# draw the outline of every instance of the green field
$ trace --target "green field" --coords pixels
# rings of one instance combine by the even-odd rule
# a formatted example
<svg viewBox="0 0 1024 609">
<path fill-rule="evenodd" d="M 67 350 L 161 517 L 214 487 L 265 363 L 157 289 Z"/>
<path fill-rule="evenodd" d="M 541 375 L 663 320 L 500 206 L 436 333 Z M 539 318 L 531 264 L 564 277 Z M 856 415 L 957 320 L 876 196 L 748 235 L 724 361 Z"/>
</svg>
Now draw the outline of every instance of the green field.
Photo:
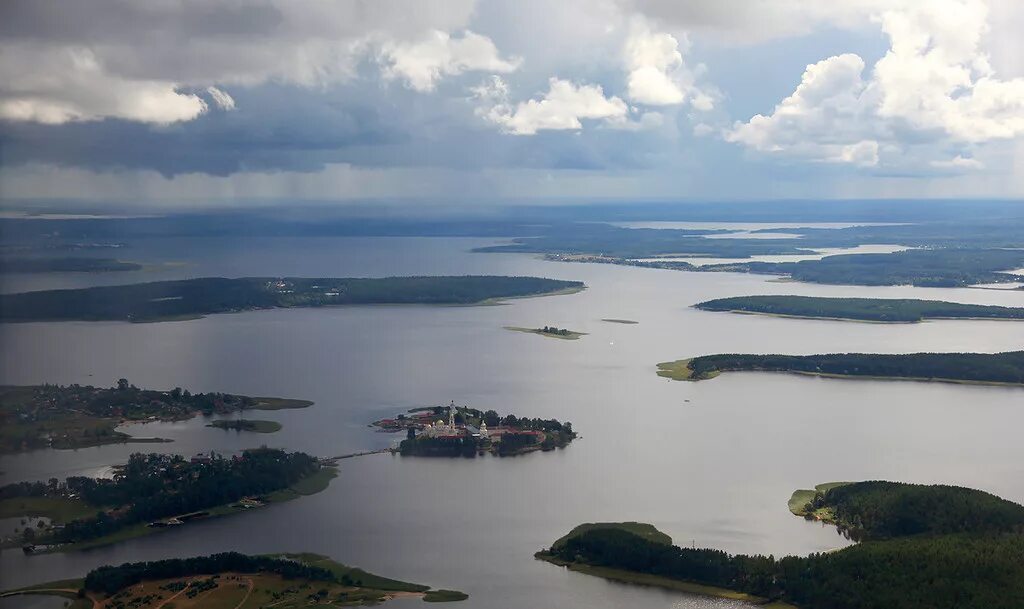
<svg viewBox="0 0 1024 609">
<path fill-rule="evenodd" d="M 0 500 L 0 518 L 13 518 L 29 516 L 34 517 L 45 517 L 58 524 L 62 524 L 75 519 L 95 515 L 98 509 L 80 500 L 54 497 L 15 497 Z"/>
<path fill-rule="evenodd" d="M 814 518 L 819 520 L 830 521 L 829 514 L 820 510 L 808 509 L 809 505 L 819 493 L 824 493 L 833 488 L 849 484 L 849 482 L 830 482 L 816 485 L 814 489 L 799 489 L 793 492 L 788 502 L 788 508 L 794 515 Z"/>
</svg>

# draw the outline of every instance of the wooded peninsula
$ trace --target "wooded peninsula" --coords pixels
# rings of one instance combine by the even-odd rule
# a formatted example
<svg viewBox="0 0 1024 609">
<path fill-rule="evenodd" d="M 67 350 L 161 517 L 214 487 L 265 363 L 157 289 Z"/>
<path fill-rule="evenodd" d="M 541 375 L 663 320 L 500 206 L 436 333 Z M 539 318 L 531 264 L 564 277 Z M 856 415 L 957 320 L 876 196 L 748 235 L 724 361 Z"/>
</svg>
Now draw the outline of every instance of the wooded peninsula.
<svg viewBox="0 0 1024 609">
<path fill-rule="evenodd" d="M 19 482 L 0 487 L 0 517 L 44 516 L 50 520 L 38 528 L 26 527 L 19 536 L 3 540 L 3 546 L 23 545 L 26 553 L 75 550 L 103 545 L 186 524 L 192 520 L 230 514 L 323 491 L 336 474 L 335 467 L 304 453 L 262 448 L 246 450 L 229 458 L 214 453 L 186 458 L 179 455 L 133 454 L 124 466 L 118 467 L 113 479 L 98 479 L 80 476 L 68 477 L 63 483 L 54 477 L 46 482 Z"/>
<path fill-rule="evenodd" d="M 503 299 L 568 293 L 585 289 L 583 282 L 531 277 L 484 276 L 429 276 L 424 277 L 352 278 L 205 278 L 71 289 L 49 290 L 0 295 L 0 322 L 61 321 L 93 321 L 110 320 L 146 322 L 196 318 L 208 314 L 235 312 L 261 309 L 363 304 L 473 305 Z"/>
<path fill-rule="evenodd" d="M 928 319 L 996 319 L 1017 320 L 1024 319 L 1024 308 L 967 304 L 915 299 L 845 298 L 837 298 L 779 295 L 756 295 L 716 299 L 699 303 L 693 306 L 701 310 L 725 312 L 752 313 L 786 317 L 902 323 L 919 322 Z"/>
<path fill-rule="evenodd" d="M 230 414 L 250 410 L 276 410 L 308 407 L 313 403 L 305 400 L 246 396 L 222 393 L 191 393 L 180 388 L 164 391 L 137 388 L 126 379 L 120 379 L 114 387 L 106 388 L 77 385 L 0 386 L 0 454 L 46 448 L 70 449 L 124 442 L 160 442 L 165 440 L 153 438 L 135 438 L 114 428 L 132 422 L 186 420 L 198 415 Z"/>
<path fill-rule="evenodd" d="M 889 609 L 1010 609 L 1019 605 L 1019 591 L 1024 584 L 1024 564 L 1019 559 L 1024 549 L 1024 507 L 981 491 L 953 486 L 929 486 L 877 481 L 834 485 L 824 492 L 816 492 L 803 508 L 809 514 L 828 512 L 844 533 L 862 542 L 844 549 L 801 557 L 732 555 L 719 550 L 676 547 L 635 522 L 579 527 L 536 557 L 581 572 L 618 580 L 762 603 L 778 608 L 793 606 L 839 609 L 882 607 Z"/>
<path fill-rule="evenodd" d="M 984 384 L 1024 385 L 1024 350 L 991 354 L 977 353 L 843 354 L 797 355 L 718 354 L 702 356 L 658 364 L 658 375 L 675 380 L 695 381 L 709 379 L 727 371 L 751 371 L 788 372 L 823 376 L 874 379 L 894 379 Z"/>
<path fill-rule="evenodd" d="M 465 593 L 448 590 L 433 590 L 427 586 L 387 578 L 336 562 L 325 556 L 309 553 L 250 556 L 234 552 L 226 552 L 209 556 L 130 563 L 93 569 L 82 579 L 51 582 L 0 593 L 0 597 L 34 594 L 60 596 L 72 600 L 69 609 L 91 609 L 95 607 L 142 609 L 158 609 L 179 604 L 189 607 L 219 607 L 239 609 L 254 609 L 271 606 L 280 609 L 298 609 L 313 606 L 322 608 L 377 604 L 399 597 L 419 597 L 428 602 L 460 601 L 469 597 Z"/>
</svg>

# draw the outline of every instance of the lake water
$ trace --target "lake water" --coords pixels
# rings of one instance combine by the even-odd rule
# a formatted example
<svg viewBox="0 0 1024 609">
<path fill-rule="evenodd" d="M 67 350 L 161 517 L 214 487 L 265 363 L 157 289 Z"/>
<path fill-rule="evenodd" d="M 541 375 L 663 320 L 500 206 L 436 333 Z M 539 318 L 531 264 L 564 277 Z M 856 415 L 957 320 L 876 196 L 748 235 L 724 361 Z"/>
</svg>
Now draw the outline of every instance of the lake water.
<svg viewBox="0 0 1024 609">
<path fill-rule="evenodd" d="M 653 523 L 680 544 L 780 555 L 828 550 L 846 544 L 833 530 L 792 516 L 785 506 L 792 490 L 832 480 L 886 479 L 968 485 L 1024 502 L 1023 389 L 907 382 L 833 380 L 776 374 L 732 373 L 700 383 L 672 382 L 654 375 L 656 362 L 714 352 L 822 352 L 1003 351 L 1024 346 L 1024 322 L 952 321 L 890 325 L 783 319 L 697 311 L 689 306 L 706 299 L 749 294 L 904 297 L 1022 306 L 1024 293 L 978 289 L 872 288 L 771 282 L 764 276 L 674 271 L 552 262 L 522 254 L 471 254 L 468 249 L 493 242 L 479 239 L 304 239 L 160 240 L 124 251 L 124 259 L 185 263 L 125 274 L 5 276 L 2 289 L 14 290 L 198 276 L 380 276 L 396 274 L 510 274 L 584 280 L 589 288 L 579 294 L 512 301 L 504 306 L 468 307 L 383 306 L 260 311 L 169 323 L 45 323 L 0 325 L 0 382 L 23 384 L 49 382 L 109 385 L 122 376 L 139 386 L 314 399 L 311 409 L 260 413 L 285 425 L 277 434 L 241 434 L 204 427 L 204 420 L 131 426 L 133 435 L 173 438 L 175 443 L 107 446 L 73 451 L 43 451 L 0 458 L 0 482 L 82 473 L 99 475 L 134 451 L 229 452 L 263 444 L 328 456 L 387 446 L 398 438 L 366 427 L 369 421 L 416 406 L 457 401 L 477 408 L 570 420 L 583 437 L 564 450 L 505 459 L 435 460 L 378 455 L 342 461 L 339 476 L 324 493 L 228 518 L 211 520 L 90 552 L 26 557 L 19 550 L 0 553 L 0 588 L 80 575 L 96 565 L 234 550 L 246 552 L 312 551 L 389 576 L 469 592 L 466 609 L 520 607 L 738 607 L 736 603 L 607 582 L 536 561 L 531 555 L 582 521 L 636 520 Z M 547 324 L 590 333 L 575 342 L 503 330 L 506 325 L 536 327 Z M 601 318 L 636 319 L 637 326 L 601 322 Z"/>
</svg>

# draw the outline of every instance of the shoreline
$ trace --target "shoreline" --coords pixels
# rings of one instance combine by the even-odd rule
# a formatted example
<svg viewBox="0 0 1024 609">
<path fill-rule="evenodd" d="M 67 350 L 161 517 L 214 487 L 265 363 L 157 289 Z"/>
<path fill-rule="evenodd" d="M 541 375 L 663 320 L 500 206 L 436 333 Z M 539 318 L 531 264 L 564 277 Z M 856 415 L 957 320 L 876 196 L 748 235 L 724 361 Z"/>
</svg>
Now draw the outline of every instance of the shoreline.
<svg viewBox="0 0 1024 609">
<path fill-rule="evenodd" d="M 706 312 L 713 312 L 795 319 L 865 323 L 876 324 L 912 324 L 925 323 L 929 321 L 1000 321 L 1017 322 L 1024 321 L 1024 317 L 983 317 L 965 316 L 961 317 L 937 316 L 923 317 L 917 320 L 882 320 L 864 319 L 849 317 L 817 316 L 756 311 L 750 311 L 739 309 L 711 309 L 692 305 L 694 309 Z"/>
<path fill-rule="evenodd" d="M 188 515 L 206 513 L 196 520 L 210 520 L 256 509 L 277 503 L 281 503 L 316 494 L 328 488 L 332 480 L 338 476 L 338 469 L 336 465 L 324 465 L 316 472 L 298 481 L 289 487 L 268 493 L 264 504 L 256 508 L 245 508 L 237 501 L 210 507 L 200 511 L 157 519 L 163 521 Z M 121 542 L 173 529 L 177 527 L 151 527 L 149 522 L 132 524 L 100 538 L 56 546 L 52 549 L 46 548 L 33 552 L 32 555 L 41 555 L 80 551 L 112 545 Z M 20 541 L 18 544 L 0 547 L 15 547 L 24 545 Z"/>
<path fill-rule="evenodd" d="M 798 609 L 794 605 L 777 601 L 773 602 L 768 599 L 737 591 L 654 575 L 625 570 L 597 566 L 561 560 L 542 551 L 535 554 L 535 559 L 565 568 L 571 571 L 602 578 L 620 583 L 643 586 L 649 586 L 697 595 L 745 602 L 770 609 Z"/>
<path fill-rule="evenodd" d="M 508 304 L 507 301 L 523 299 L 576 294 L 587 289 L 586 285 L 562 288 L 557 290 L 514 296 L 495 297 L 467 303 L 422 303 L 418 302 L 398 303 L 351 303 L 325 304 L 313 306 L 280 306 L 252 307 L 234 310 L 184 314 L 137 319 L 83 318 L 76 319 L 60 318 L 0 319 L 0 324 L 61 323 L 96 323 L 100 322 L 142 324 L 201 320 L 210 316 L 240 314 L 264 311 L 299 309 L 338 309 L 348 307 L 469 307 L 484 306 L 500 306 Z"/>
<path fill-rule="evenodd" d="M 688 364 L 693 358 L 688 359 L 658 363 L 656 372 L 658 376 L 675 381 L 683 381 L 696 382 L 712 379 L 724 373 L 733 372 L 746 372 L 788 374 L 839 380 L 911 381 L 916 382 L 943 383 L 965 385 L 1019 388 L 1024 387 L 1024 383 L 1018 383 L 937 377 L 886 376 L 842 374 L 793 370 L 745 369 L 736 369 L 716 370 L 705 376 L 695 377 L 689 369 Z M 684 374 L 680 369 L 689 370 L 689 374 Z"/>
<path fill-rule="evenodd" d="M 102 417 L 89 417 L 94 420 L 109 422 L 109 435 L 104 437 L 94 437 L 87 441 L 38 447 L 27 450 L 0 451 L 0 455 L 8 455 L 27 454 L 38 451 L 55 450 L 61 451 L 83 449 L 120 444 L 139 443 L 173 443 L 173 439 L 155 437 L 135 436 L 119 429 L 124 427 L 154 423 L 168 423 L 190 421 L 202 415 L 201 410 L 193 410 L 189 416 L 177 417 L 134 419 L 122 417 L 118 419 Z M 223 414 L 235 414 L 246 411 L 268 411 L 307 408 L 314 405 L 314 401 L 299 399 L 262 396 L 239 396 L 255 400 L 255 405 L 250 408 L 232 410 Z M 36 387 L 31 385 L 8 385 L 4 387 L 21 388 Z M 216 419 L 205 427 L 217 427 L 214 422 L 228 419 Z"/>
</svg>

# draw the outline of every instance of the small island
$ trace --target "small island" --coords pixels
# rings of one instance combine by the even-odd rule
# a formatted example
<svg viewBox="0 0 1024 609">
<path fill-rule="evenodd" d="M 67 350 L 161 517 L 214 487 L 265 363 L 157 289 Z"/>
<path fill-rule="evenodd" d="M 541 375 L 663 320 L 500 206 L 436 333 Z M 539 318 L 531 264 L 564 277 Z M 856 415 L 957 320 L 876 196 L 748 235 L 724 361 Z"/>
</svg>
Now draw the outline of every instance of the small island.
<svg viewBox="0 0 1024 609">
<path fill-rule="evenodd" d="M 91 571 L 82 579 L 57 581 L 1 592 L 0 598 L 22 595 L 49 595 L 70 599 L 72 609 L 108 608 L 166 609 L 179 604 L 183 607 L 219 607 L 239 609 L 255 609 L 266 607 L 285 609 L 343 607 L 357 605 L 375 605 L 395 598 L 418 597 L 427 602 L 448 602 L 465 600 L 469 596 L 459 591 L 434 590 L 427 586 L 387 578 L 336 562 L 325 556 L 310 553 L 250 556 L 234 552 L 227 552 L 208 556 L 131 563 L 100 567 Z"/>
<path fill-rule="evenodd" d="M 514 415 L 499 416 L 494 410 L 482 411 L 464 406 L 456 406 L 453 401 L 449 406 L 437 406 L 416 408 L 392 418 L 375 421 L 372 425 L 388 432 L 406 432 L 406 438 L 399 444 L 398 453 L 407 456 L 473 457 L 489 453 L 499 456 L 512 456 L 540 450 L 547 451 L 565 447 L 578 437 L 570 422 L 561 422 L 555 419 L 521 418 Z"/>
<path fill-rule="evenodd" d="M 585 335 L 586 333 L 571 331 L 567 329 L 560 328 L 553 326 L 544 326 L 541 328 L 531 328 L 511 326 L 506 326 L 505 328 L 512 331 L 536 334 L 538 335 L 567 340 L 576 340 Z"/>
<path fill-rule="evenodd" d="M 975 319 L 1024 320 L 1024 308 L 953 303 L 949 302 L 914 299 L 841 298 L 762 295 L 725 298 L 697 303 L 694 307 L 702 310 L 739 313 L 758 314 L 782 317 L 889 323 L 913 323 L 931 319 Z"/>
<path fill-rule="evenodd" d="M 265 397 L 254 397 L 221 393 L 191 393 L 180 388 L 164 391 L 137 388 L 126 379 L 121 378 L 114 387 L 106 388 L 77 385 L 0 386 L 0 454 L 48 448 L 73 449 L 116 443 L 135 442 L 167 442 L 158 438 L 137 438 L 115 430 L 117 426 L 134 422 L 186 420 L 198 415 L 230 414 L 252 410 L 270 410 L 303 408 L 313 405 L 311 401 Z M 268 430 L 271 426 L 257 425 L 262 428 L 254 431 Z"/>
<path fill-rule="evenodd" d="M 634 320 L 625 319 L 609 318 L 602 318 L 601 322 L 630 325 L 635 325 L 640 323 Z"/>
<path fill-rule="evenodd" d="M 273 433 L 279 431 L 283 426 L 279 423 L 274 421 L 246 419 L 219 419 L 206 426 L 226 430 L 242 431 L 258 433 Z"/>
<path fill-rule="evenodd" d="M 908 380 L 976 384 L 1024 386 L 1024 350 L 991 354 L 983 353 L 839 354 L 803 355 L 782 355 L 730 354 L 708 355 L 657 364 L 657 375 L 674 380 L 698 381 L 709 379 L 728 371 L 751 371 L 786 372 L 836 378 Z"/>
<path fill-rule="evenodd" d="M 529 277 L 483 276 L 431 276 L 425 277 L 352 278 L 202 278 L 111 286 L 39 291 L 0 295 L 0 322 L 67 321 L 113 321 L 152 322 L 193 319 L 212 314 L 279 308 L 316 307 L 360 304 L 478 305 L 498 302 L 505 299 L 574 293 L 585 288 L 582 282 Z"/>
<path fill-rule="evenodd" d="M 18 535 L 2 540 L 2 547 L 22 546 L 26 553 L 54 552 L 87 549 L 186 525 L 191 521 L 235 513 L 321 492 L 337 474 L 332 461 L 322 461 L 304 453 L 262 448 L 247 450 L 230 458 L 213 453 L 186 458 L 179 455 L 133 454 L 127 464 L 117 468 L 113 479 L 99 479 L 77 476 L 60 481 L 14 483 L 0 488 L 0 517 L 45 517 L 40 526 L 25 529 Z"/>
<path fill-rule="evenodd" d="M 885 607 L 889 609 L 974 609 L 1011 608 L 1019 604 L 1019 591 L 1024 583 L 1024 563 L 1019 559 L 1024 551 L 1024 507 L 984 492 L 963 487 L 874 481 L 818 485 L 816 490 L 795 492 L 789 506 L 797 515 L 836 524 L 844 535 L 862 542 L 836 551 L 800 556 L 731 555 L 721 550 L 675 546 L 653 527 L 637 523 L 583 524 L 535 557 L 576 571 L 609 579 L 752 602 L 768 607 Z"/>
</svg>

